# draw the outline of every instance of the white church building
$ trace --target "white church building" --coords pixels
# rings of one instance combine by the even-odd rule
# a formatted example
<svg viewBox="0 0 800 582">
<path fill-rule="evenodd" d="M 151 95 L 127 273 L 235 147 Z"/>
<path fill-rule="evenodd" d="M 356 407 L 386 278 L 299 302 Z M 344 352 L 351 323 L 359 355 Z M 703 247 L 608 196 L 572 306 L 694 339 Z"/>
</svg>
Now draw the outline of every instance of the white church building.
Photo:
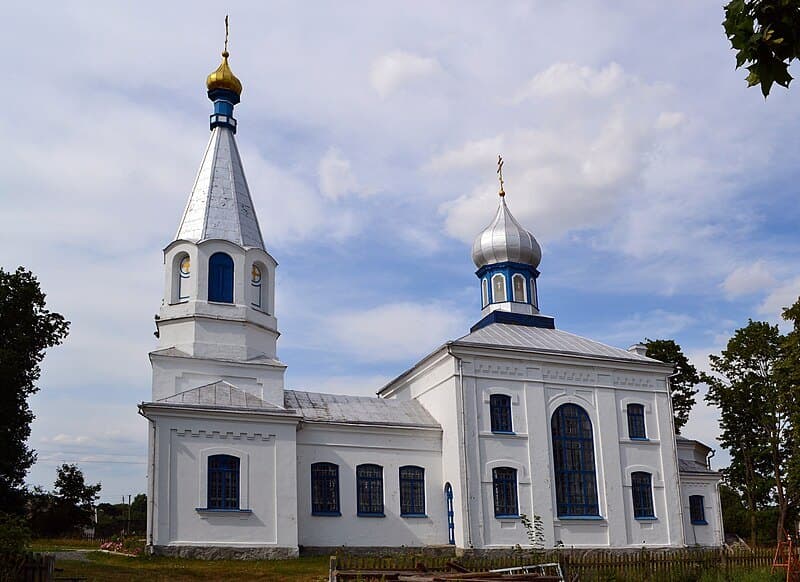
<svg viewBox="0 0 800 582">
<path fill-rule="evenodd" d="M 723 543 L 718 472 L 710 469 L 708 446 L 675 435 L 669 387 L 673 366 L 647 357 L 643 345 L 622 350 L 557 329 L 554 318 L 540 313 L 537 291 L 541 250 L 535 238 L 510 213 L 501 184 L 498 209 L 486 228 L 477 235 L 472 250 L 482 307 L 478 320 L 464 337 L 449 339 L 369 397 L 295 391 L 284 388 L 285 369 L 277 352 L 279 306 L 275 305 L 276 260 L 266 250 L 235 140 L 237 125 L 232 112 L 243 90 L 224 53 L 221 65 L 207 78 L 208 96 L 214 104 L 210 138 L 174 240 L 164 249 L 165 293 L 157 319 L 158 348 L 149 354 L 153 372 L 152 398 L 138 407 L 149 423 L 147 544 L 153 553 L 184 556 L 292 557 L 303 548 L 387 548 L 439 546 L 481 550 L 531 545 L 521 515 L 541 520 L 544 547 L 615 548 L 713 546 Z"/>
</svg>

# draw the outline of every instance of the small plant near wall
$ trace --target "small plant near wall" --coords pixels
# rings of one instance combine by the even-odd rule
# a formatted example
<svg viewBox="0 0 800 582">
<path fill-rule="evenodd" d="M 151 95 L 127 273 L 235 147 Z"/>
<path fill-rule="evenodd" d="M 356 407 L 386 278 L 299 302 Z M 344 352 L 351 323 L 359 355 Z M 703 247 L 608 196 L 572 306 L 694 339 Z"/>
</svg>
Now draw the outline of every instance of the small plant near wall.
<svg viewBox="0 0 800 582">
<path fill-rule="evenodd" d="M 533 515 L 532 519 L 525 514 L 520 514 L 520 520 L 526 531 L 526 535 L 531 545 L 536 549 L 544 549 L 544 528 L 542 518 L 537 515 Z"/>
</svg>

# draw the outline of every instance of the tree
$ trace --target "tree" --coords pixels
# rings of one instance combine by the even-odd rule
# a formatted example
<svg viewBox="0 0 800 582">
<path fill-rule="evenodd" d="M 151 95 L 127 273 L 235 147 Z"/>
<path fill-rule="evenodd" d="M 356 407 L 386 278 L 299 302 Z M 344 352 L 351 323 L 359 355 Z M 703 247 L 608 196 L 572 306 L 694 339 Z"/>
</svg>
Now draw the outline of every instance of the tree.
<svg viewBox="0 0 800 582">
<path fill-rule="evenodd" d="M 777 370 L 781 355 L 782 337 L 777 326 L 750 320 L 747 326 L 736 331 L 721 354 L 710 356 L 711 369 L 719 375 L 704 375 L 703 379 L 710 386 L 706 399 L 720 408 L 722 434 L 719 442 L 731 453 L 731 465 L 724 471 L 728 484 L 744 494 L 751 521 L 751 541 L 755 543 L 756 511 L 773 495 L 778 508 L 777 533 L 780 540 L 788 510 L 787 485 L 786 481 L 791 434 L 789 393 Z"/>
<path fill-rule="evenodd" d="M 798 505 L 800 501 L 800 338 L 800 297 L 792 306 L 784 309 L 782 315 L 783 319 L 792 324 L 792 329 L 784 336 L 781 348 L 781 359 L 778 366 L 778 372 L 788 394 L 787 400 L 792 427 L 788 449 L 791 453 L 788 460 L 787 475 L 787 483 L 788 495 L 795 513 L 792 517 L 797 518 Z"/>
<path fill-rule="evenodd" d="M 668 363 L 675 364 L 675 373 L 670 379 L 670 389 L 674 418 L 674 425 L 676 434 L 680 434 L 682 427 L 687 423 L 691 410 L 695 403 L 695 396 L 698 391 L 695 387 L 700 381 L 700 377 L 696 369 L 684 354 L 679 344 L 672 340 L 655 340 L 645 339 L 644 343 L 647 347 L 647 356 Z"/>
<path fill-rule="evenodd" d="M 101 488 L 101 484 L 88 485 L 81 470 L 75 464 L 63 464 L 57 470 L 57 476 L 54 493 L 58 499 L 68 510 L 72 526 L 76 527 L 89 525 L 93 522 L 94 503 L 97 499 Z"/>
<path fill-rule="evenodd" d="M 26 442 L 30 434 L 30 424 L 34 417 L 28 405 L 27 398 L 38 391 L 36 383 L 40 375 L 40 365 L 46 349 L 60 344 L 67 335 L 69 323 L 59 314 L 48 311 L 45 307 L 45 294 L 41 291 L 38 281 L 31 272 L 19 267 L 14 273 L 7 272 L 0 268 L 0 512 L 20 513 L 24 507 L 24 479 L 30 466 L 36 461 L 35 452 L 28 448 Z"/>
<path fill-rule="evenodd" d="M 748 86 L 760 85 L 764 98 L 768 96 L 774 82 L 788 89 L 792 77 L 787 70 L 793 60 L 800 59 L 800 0 L 731 0 L 725 7 L 725 18 L 722 24 L 732 47 L 736 52 L 736 69 L 749 62 L 747 69 L 749 73 L 746 79 Z"/>
</svg>

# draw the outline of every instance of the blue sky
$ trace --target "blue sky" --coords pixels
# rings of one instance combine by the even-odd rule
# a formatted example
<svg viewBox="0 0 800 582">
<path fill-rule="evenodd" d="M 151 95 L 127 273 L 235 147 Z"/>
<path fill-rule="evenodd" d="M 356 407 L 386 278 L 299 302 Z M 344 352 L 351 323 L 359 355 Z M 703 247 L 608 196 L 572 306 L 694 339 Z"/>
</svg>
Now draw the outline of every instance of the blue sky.
<svg viewBox="0 0 800 582">
<path fill-rule="evenodd" d="M 218 65 L 225 9 L 231 14 L 231 66 L 245 86 L 238 111 L 239 145 L 267 247 L 279 262 L 277 297 L 280 357 L 288 364 L 287 387 L 368 395 L 441 342 L 463 335 L 479 317 L 479 291 L 469 253 L 472 237 L 489 222 L 496 208 L 495 160 L 503 153 L 509 207 L 543 245 L 539 303 L 561 328 L 625 348 L 645 337 L 676 339 L 700 368 L 749 317 L 777 321 L 780 310 L 800 296 L 797 184 L 800 119 L 797 91 L 777 88 L 766 102 L 757 89 L 747 90 L 720 26 L 723 2 L 687 0 L 668 3 L 625 2 L 367 2 L 174 3 L 22 5 L 11 6 L 4 42 L 7 86 L 0 126 L 3 211 L 0 215 L 0 266 L 24 265 L 38 274 L 51 306 L 72 321 L 71 335 L 45 361 L 31 443 L 40 453 L 29 482 L 51 487 L 59 461 L 78 461 L 90 480 L 103 482 L 103 501 L 144 491 L 146 427 L 135 406 L 149 397 L 153 321 L 162 296 L 161 250 L 173 237 L 208 136 L 205 76 Z M 685 432 L 715 446 L 717 413 L 700 401 Z"/>
</svg>

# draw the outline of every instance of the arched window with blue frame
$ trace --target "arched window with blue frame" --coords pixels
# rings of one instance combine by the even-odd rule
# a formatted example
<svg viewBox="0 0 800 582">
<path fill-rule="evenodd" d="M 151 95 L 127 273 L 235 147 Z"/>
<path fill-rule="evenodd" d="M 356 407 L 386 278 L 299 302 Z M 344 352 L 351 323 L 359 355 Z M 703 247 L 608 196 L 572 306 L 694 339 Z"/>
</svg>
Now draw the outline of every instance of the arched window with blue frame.
<svg viewBox="0 0 800 582">
<path fill-rule="evenodd" d="M 519 512 L 518 508 L 517 493 L 517 473 L 516 469 L 505 467 L 493 468 L 492 474 L 493 482 L 493 491 L 494 509 L 495 517 L 518 517 Z"/>
<path fill-rule="evenodd" d="M 228 510 L 240 510 L 239 499 L 240 467 L 240 458 L 230 455 L 214 455 L 208 457 L 207 509 Z"/>
<path fill-rule="evenodd" d="M 421 516 L 425 516 L 425 491 L 424 468 L 416 466 L 401 466 L 399 470 L 400 498 L 400 508 L 401 516 L 412 517 Z"/>
<path fill-rule="evenodd" d="M 501 394 L 492 394 L 490 397 L 490 409 L 491 431 L 497 433 L 512 433 L 511 399 L 509 396 Z"/>
<path fill-rule="evenodd" d="M 645 440 L 646 436 L 644 406 L 641 404 L 636 404 L 632 403 L 627 405 L 627 415 L 629 438 L 636 440 Z"/>
<path fill-rule="evenodd" d="M 333 463 L 323 462 L 311 464 L 311 491 L 312 513 L 314 515 L 336 516 L 340 515 L 339 497 L 339 466 Z"/>
<path fill-rule="evenodd" d="M 372 464 L 357 465 L 356 471 L 357 489 L 357 512 L 358 516 L 369 517 L 384 517 L 383 484 L 382 466 Z"/>
<path fill-rule="evenodd" d="M 634 516 L 635 519 L 655 519 L 653 503 L 652 486 L 652 481 L 651 474 L 646 472 L 632 472 L 631 477 Z"/>
<path fill-rule="evenodd" d="M 208 300 L 216 302 L 233 303 L 234 273 L 234 263 L 232 258 L 228 254 L 221 252 L 217 252 L 212 255 L 209 260 L 208 289 Z"/>
<path fill-rule="evenodd" d="M 562 517 L 588 517 L 599 516 L 599 507 L 597 491 L 592 426 L 590 418 L 584 409 L 574 404 L 565 404 L 556 409 L 551 420 L 557 505 L 557 516 Z"/>
</svg>

